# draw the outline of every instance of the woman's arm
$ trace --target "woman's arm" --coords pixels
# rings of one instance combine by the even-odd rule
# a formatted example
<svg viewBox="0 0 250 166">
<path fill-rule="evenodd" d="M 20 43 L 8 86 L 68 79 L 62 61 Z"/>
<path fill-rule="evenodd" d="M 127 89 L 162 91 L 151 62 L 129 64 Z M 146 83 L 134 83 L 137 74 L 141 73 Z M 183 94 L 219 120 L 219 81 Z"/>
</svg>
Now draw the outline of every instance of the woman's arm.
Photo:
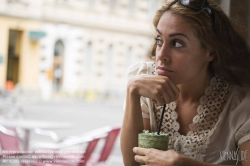
<svg viewBox="0 0 250 166">
<path fill-rule="evenodd" d="M 150 121 L 149 119 L 143 118 L 143 123 L 144 129 L 149 131 L 150 132 L 151 132 Z"/>
<path fill-rule="evenodd" d="M 158 105 L 162 105 L 174 101 L 178 98 L 179 90 L 176 85 L 172 84 L 174 83 L 165 76 L 159 76 L 139 75 L 141 76 L 136 76 L 130 79 L 127 86 L 127 91 L 125 111 L 123 123 L 121 131 L 121 149 L 123 157 L 124 163 L 127 166 L 131 166 L 138 165 L 134 159 L 135 154 L 133 152 L 133 147 L 138 147 L 138 133 L 141 133 L 144 128 L 143 123 L 148 130 L 149 128 L 149 121 L 142 119 L 142 115 L 140 101 L 140 97 L 143 96 L 151 99 Z"/>
<path fill-rule="evenodd" d="M 135 147 L 138 146 L 138 133 L 140 133 L 143 129 L 143 125 L 141 109 L 140 102 L 140 96 L 136 93 L 136 89 L 130 84 L 127 89 L 126 105 L 125 109 L 125 113 L 122 126 L 121 133 L 121 149 L 123 157 L 124 165 L 129 166 L 134 166 L 139 164 L 135 162 L 134 157 L 135 155 L 132 150 L 134 146 Z"/>
<path fill-rule="evenodd" d="M 146 165 L 147 166 L 227 166 L 225 165 L 218 165 L 202 162 L 195 160 L 186 156 L 182 155 L 178 153 L 173 150 L 163 151 L 155 149 L 148 149 L 136 147 L 133 150 L 135 154 L 136 152 L 135 160 L 139 163 L 145 163 Z M 242 166 L 248 166 L 246 165 L 242 164 L 244 165 Z"/>
<path fill-rule="evenodd" d="M 249 166 L 250 164 L 250 141 L 248 141 L 244 143 L 240 146 L 240 151 L 239 153 L 241 154 L 240 158 L 242 161 L 241 160 L 242 166 Z"/>
</svg>

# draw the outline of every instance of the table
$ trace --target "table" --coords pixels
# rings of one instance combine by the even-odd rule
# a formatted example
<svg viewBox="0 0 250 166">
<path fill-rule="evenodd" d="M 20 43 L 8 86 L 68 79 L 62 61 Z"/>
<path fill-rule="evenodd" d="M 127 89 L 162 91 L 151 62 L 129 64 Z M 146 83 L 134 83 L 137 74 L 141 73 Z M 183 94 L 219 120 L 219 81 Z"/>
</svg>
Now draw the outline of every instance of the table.
<svg viewBox="0 0 250 166">
<path fill-rule="evenodd" d="M 47 121 L 35 120 L 21 119 L 0 119 L 0 125 L 1 125 L 8 128 L 19 128 L 23 130 L 24 130 L 24 135 L 23 150 L 28 150 L 29 148 L 30 131 L 37 129 L 37 128 L 42 129 L 55 129 L 68 128 L 72 126 L 72 124 L 70 123 L 68 123 L 55 122 Z"/>
</svg>

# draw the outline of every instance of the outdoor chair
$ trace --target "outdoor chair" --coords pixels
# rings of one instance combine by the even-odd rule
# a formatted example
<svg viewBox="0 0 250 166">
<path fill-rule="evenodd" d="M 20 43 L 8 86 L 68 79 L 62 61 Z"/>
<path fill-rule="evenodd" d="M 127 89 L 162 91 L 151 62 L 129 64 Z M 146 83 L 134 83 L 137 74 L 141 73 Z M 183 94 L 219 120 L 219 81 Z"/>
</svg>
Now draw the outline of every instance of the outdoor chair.
<svg viewBox="0 0 250 166">
<path fill-rule="evenodd" d="M 15 129 L 8 129 L 2 126 L 0 126 L 0 139 L 1 149 L 3 150 L 10 151 L 10 150 L 14 151 L 18 151 L 20 150 L 19 147 L 19 141 L 20 141 L 18 137 Z"/>
<path fill-rule="evenodd" d="M 3 160 L 5 160 L 7 154 L 10 158 L 12 155 L 13 159 L 18 159 L 17 156 L 21 159 L 22 157 L 22 155 L 26 155 L 26 156 L 31 154 L 34 155 L 35 153 L 31 151 L 27 152 L 22 150 L 21 146 L 23 142 L 23 141 L 19 136 L 16 129 L 14 128 L 5 128 L 5 127 L 0 125 L 0 143 L 2 152 L 0 152 L 0 165 L 3 164 Z M 38 130 L 34 131 L 38 133 L 37 134 L 45 135 L 46 136 L 50 136 L 56 133 L 51 132 L 49 131 L 36 129 Z M 16 152 L 13 154 L 7 152 L 11 152 L 9 151 Z M 24 166 L 27 164 L 23 163 L 21 164 Z M 40 155 L 38 152 L 36 155 Z M 28 160 L 33 160 L 31 159 L 25 159 Z M 22 160 L 18 160 L 20 161 Z M 37 132 L 38 131 L 40 132 Z"/>
<path fill-rule="evenodd" d="M 4 160 L 6 155 L 15 157 L 16 160 L 17 158 L 16 156 L 26 155 L 20 151 L 20 144 L 21 140 L 19 138 L 15 129 L 8 129 L 2 126 L 0 126 L 0 143 L 2 151 L 2 153 L 0 153 L 0 157 L 1 161 L 0 160 L 0 165 L 2 164 L 2 160 Z M 15 151 L 16 152 L 15 154 L 11 154 L 5 153 L 3 151 L 7 152 L 11 151 Z M 21 164 L 24 166 L 27 164 Z"/>
<path fill-rule="evenodd" d="M 47 158 L 40 159 L 40 163 L 34 164 L 32 165 L 35 166 L 42 166 L 47 165 L 42 163 L 42 162 L 47 163 L 52 166 L 54 165 L 59 166 L 87 166 L 96 164 L 101 163 L 107 161 L 108 157 L 109 157 L 114 146 L 115 142 L 120 130 L 120 126 L 116 127 L 107 126 L 102 128 L 86 133 L 82 135 L 78 136 L 69 137 L 61 141 L 62 142 L 51 144 L 53 143 L 40 143 L 35 146 L 36 149 L 45 150 L 52 150 L 56 151 L 52 154 L 54 155 L 60 155 L 60 158 L 53 159 Z M 63 148 L 67 148 L 67 147 L 76 145 L 78 144 L 85 144 L 87 145 L 84 150 L 84 153 L 78 158 L 74 158 L 74 160 L 82 161 L 83 162 L 75 163 L 68 163 L 67 165 L 67 160 L 70 160 L 62 156 L 66 155 L 64 156 L 71 154 L 66 152 L 61 155 L 55 152 L 63 149 Z M 92 154 L 97 148 L 98 143 L 100 143 L 100 140 L 104 140 L 103 141 L 101 145 L 103 145 L 100 150 L 100 154 L 96 155 Z M 56 159 L 57 163 L 53 163 Z"/>
<path fill-rule="evenodd" d="M 114 146 L 114 144 L 119 133 L 120 129 L 120 126 L 119 128 L 117 127 L 118 128 L 113 128 L 108 134 L 106 138 L 105 143 L 99 156 L 94 156 L 87 161 L 87 164 L 93 165 L 99 163 L 106 162 L 106 161 L 108 158 Z"/>
</svg>

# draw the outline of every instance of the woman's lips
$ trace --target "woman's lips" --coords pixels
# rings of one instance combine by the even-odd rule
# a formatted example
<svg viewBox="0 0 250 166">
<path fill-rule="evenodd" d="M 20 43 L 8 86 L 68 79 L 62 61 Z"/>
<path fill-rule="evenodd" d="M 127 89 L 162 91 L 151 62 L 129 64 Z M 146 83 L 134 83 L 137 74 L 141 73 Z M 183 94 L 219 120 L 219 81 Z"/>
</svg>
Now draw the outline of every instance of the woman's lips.
<svg viewBox="0 0 250 166">
<path fill-rule="evenodd" d="M 167 68 L 158 66 L 157 69 L 158 76 L 159 75 L 166 75 L 166 76 L 172 73 L 173 73 L 173 71 L 168 69 Z"/>
</svg>

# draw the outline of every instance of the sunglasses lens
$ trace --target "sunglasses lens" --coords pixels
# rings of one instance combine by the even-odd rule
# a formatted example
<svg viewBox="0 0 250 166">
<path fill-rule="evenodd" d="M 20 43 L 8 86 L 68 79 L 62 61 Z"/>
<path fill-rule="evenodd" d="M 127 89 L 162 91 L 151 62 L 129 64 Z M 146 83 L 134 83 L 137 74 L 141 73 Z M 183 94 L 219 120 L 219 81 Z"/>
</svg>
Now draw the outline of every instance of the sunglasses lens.
<svg viewBox="0 0 250 166">
<path fill-rule="evenodd" d="M 180 0 L 180 1 L 182 4 L 183 5 L 194 9 L 197 10 L 201 9 L 201 8 L 205 2 L 205 0 Z"/>
</svg>

